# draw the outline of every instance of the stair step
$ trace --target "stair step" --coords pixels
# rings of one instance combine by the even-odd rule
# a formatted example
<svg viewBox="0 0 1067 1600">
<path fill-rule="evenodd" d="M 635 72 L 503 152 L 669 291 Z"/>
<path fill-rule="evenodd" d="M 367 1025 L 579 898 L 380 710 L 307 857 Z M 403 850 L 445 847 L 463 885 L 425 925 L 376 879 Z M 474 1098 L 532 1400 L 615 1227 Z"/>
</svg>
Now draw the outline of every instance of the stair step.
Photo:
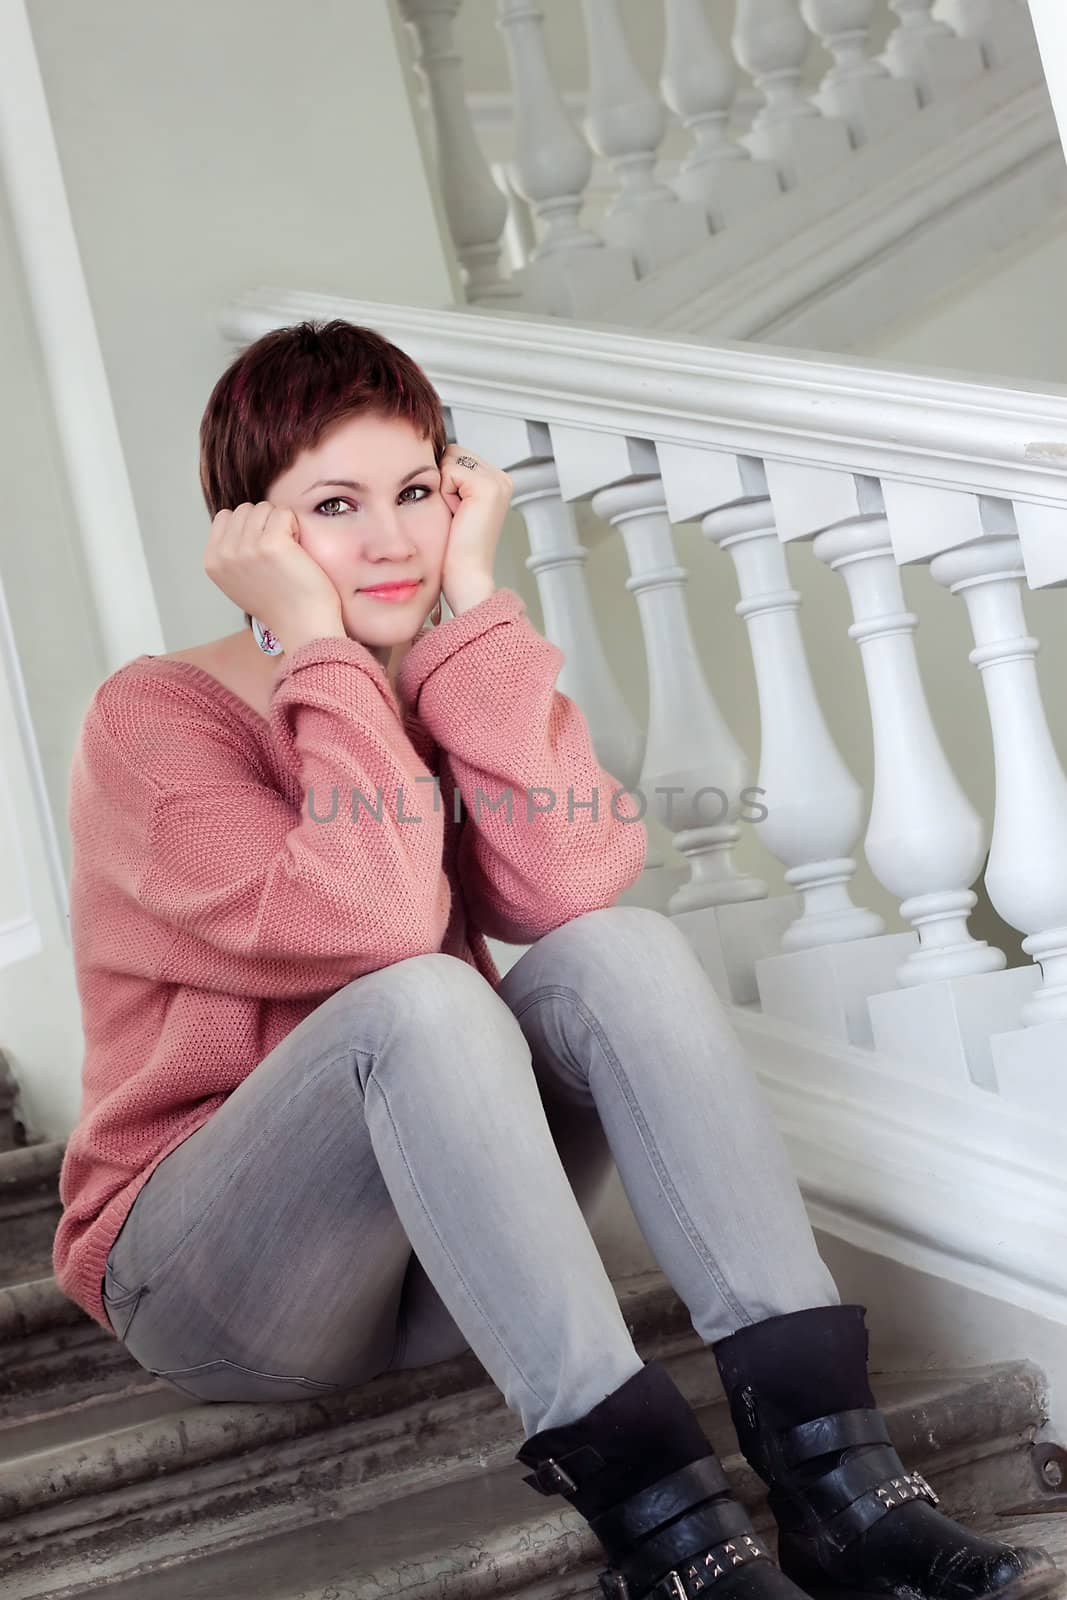
<svg viewBox="0 0 1067 1600">
<path fill-rule="evenodd" d="M 423 1456 L 428 1447 L 440 1461 L 477 1448 L 493 1427 L 511 1429 L 514 1419 L 472 1352 L 451 1362 L 383 1376 L 361 1387 L 315 1400 L 266 1404 L 196 1404 L 130 1362 L 130 1377 L 122 1389 L 10 1417 L 0 1428 L 0 1593 L 17 1548 L 24 1558 L 38 1539 L 49 1561 L 77 1548 L 97 1522 L 108 1523 L 135 1507 L 145 1526 L 172 1521 L 173 1505 L 199 1486 L 210 1485 L 212 1498 L 230 1493 L 234 1505 L 251 1497 L 251 1505 L 229 1513 L 231 1522 L 262 1504 L 291 1496 L 290 1475 L 307 1489 L 320 1480 L 366 1481 L 389 1472 L 424 1471 Z M 664 1355 L 697 1343 L 688 1313 L 661 1273 L 651 1271 L 615 1283 L 616 1293 L 633 1339 L 649 1355 Z M 92 1325 L 115 1351 L 123 1348 Z"/>
<path fill-rule="evenodd" d="M 59 1288 L 53 1276 L 0 1288 L 0 1462 L 9 1457 L 13 1430 L 28 1417 L 38 1419 L 89 1402 L 119 1395 L 150 1380 L 113 1335 L 90 1319 Z"/>
<path fill-rule="evenodd" d="M 386 1375 L 356 1392 L 309 1403 L 193 1406 L 149 1424 L 136 1424 L 25 1457 L 0 1474 L 0 1589 L 7 1600 L 64 1600 L 105 1590 L 110 1600 L 312 1600 L 312 1596 L 416 1600 L 514 1594 L 544 1600 L 594 1592 L 600 1547 L 580 1517 L 562 1500 L 541 1498 L 525 1485 L 515 1456 L 522 1428 L 471 1354 L 417 1372 Z M 1026 1362 L 964 1372 L 875 1378 L 875 1387 L 905 1462 L 934 1474 L 947 1511 L 972 1522 L 1041 1498 L 1028 1447 L 1044 1416 L 1042 1374 Z M 735 1445 L 711 1356 L 690 1331 L 634 1340 L 643 1356 L 662 1359 L 726 1461 L 739 1494 L 765 1525 L 764 1489 L 744 1462 L 728 1459 Z"/>
<path fill-rule="evenodd" d="M 58 1193 L 58 1177 L 65 1146 L 62 1141 L 43 1141 L 39 1143 L 0 1151 L 0 1287 L 42 1277 L 51 1272 L 53 1239 L 62 1209 Z"/>
<path fill-rule="evenodd" d="M 1015 1544 L 1037 1546 L 1045 1549 L 1067 1574 L 1067 1515 L 1063 1506 L 1059 1510 L 1052 1512 L 1036 1512 L 1025 1516 L 995 1517 L 982 1524 L 980 1531 L 991 1537 Z M 1067 1577 L 1059 1592 L 1067 1594 Z"/>
<path fill-rule="evenodd" d="M 0 1048 L 0 1151 L 6 1151 L 16 1147 L 25 1140 L 25 1130 L 16 1117 L 15 1106 L 18 1094 L 18 1085 L 8 1057 L 5 1051 Z"/>
</svg>

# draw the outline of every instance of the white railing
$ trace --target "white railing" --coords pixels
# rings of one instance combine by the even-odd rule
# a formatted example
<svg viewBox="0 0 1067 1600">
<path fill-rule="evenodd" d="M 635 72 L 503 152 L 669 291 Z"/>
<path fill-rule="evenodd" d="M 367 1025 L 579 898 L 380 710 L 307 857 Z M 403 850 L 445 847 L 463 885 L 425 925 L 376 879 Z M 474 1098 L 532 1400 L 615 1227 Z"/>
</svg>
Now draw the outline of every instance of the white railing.
<svg viewBox="0 0 1067 1600">
<path fill-rule="evenodd" d="M 689 869 L 686 882 L 659 900 L 688 933 L 725 996 L 818 1034 L 907 1062 L 951 1086 L 991 1089 L 1032 1107 L 1067 1109 L 1061 1059 L 1067 1036 L 1067 784 L 1045 718 L 1023 606 L 1026 588 L 1067 583 L 1067 389 L 1006 388 L 860 363 L 855 365 L 468 311 L 440 312 L 262 289 L 227 314 L 226 332 L 237 341 L 308 316 L 340 316 L 378 328 L 426 368 L 450 411 L 454 434 L 512 473 L 515 511 L 526 520 L 546 630 L 567 656 L 559 687 L 583 706 L 602 764 L 641 794 Z M 965 603 L 989 708 L 989 727 L 974 730 L 996 767 L 996 807 L 980 817 L 952 769 L 931 717 L 914 644 L 918 618 L 903 605 L 900 567 L 918 566 Z M 853 621 L 841 643 L 840 671 L 863 676 L 874 744 L 873 786 L 866 796 L 835 746 L 809 673 L 787 555 L 800 540 L 845 583 Z M 758 690 L 760 727 L 732 727 L 719 702 L 730 687 L 706 681 L 672 525 L 695 522 L 734 566 Z M 619 692 L 595 627 L 572 506 L 583 500 L 625 548 L 648 671 L 648 722 L 642 740 Z M 768 815 L 754 829 L 793 892 L 777 896 L 733 859 L 746 786 L 757 784 Z M 985 889 L 998 914 L 1023 937 L 1011 963 L 968 928 L 988 847 Z M 891 932 L 848 892 L 862 838 L 868 868 L 897 903 L 906 931 Z M 656 903 L 661 859 L 653 854 L 648 899 Z M 713 817 L 700 790 L 726 795 Z"/>
<path fill-rule="evenodd" d="M 453 29 L 461 0 L 399 0 L 428 100 L 443 200 L 470 302 L 564 316 L 595 316 L 635 284 L 718 234 L 847 165 L 856 153 L 915 126 L 918 139 L 899 147 L 902 161 L 945 140 L 945 117 L 934 115 L 980 79 L 1026 58 L 1040 77 L 1028 9 L 1015 0 L 888 0 L 737 0 L 729 46 L 713 31 L 702 0 L 662 0 L 663 53 L 656 64 L 634 60 L 616 0 L 581 0 L 590 79 L 581 129 L 555 82 L 542 13 L 535 0 L 497 0 L 498 25 L 507 48 L 511 85 L 513 148 L 503 170 L 513 206 L 494 177 L 474 128 Z M 596 159 L 608 168 L 611 194 L 594 223 L 581 217 Z M 684 129 L 690 147 L 671 172 L 656 167 L 670 121 Z M 831 65 L 813 93 L 803 76 L 811 51 L 821 45 Z M 528 255 L 510 273 L 502 259 L 505 228 L 516 249 L 529 240 Z M 871 48 L 872 23 L 886 42 L 878 55 Z M 514 216 L 515 197 L 526 214 Z"/>
</svg>

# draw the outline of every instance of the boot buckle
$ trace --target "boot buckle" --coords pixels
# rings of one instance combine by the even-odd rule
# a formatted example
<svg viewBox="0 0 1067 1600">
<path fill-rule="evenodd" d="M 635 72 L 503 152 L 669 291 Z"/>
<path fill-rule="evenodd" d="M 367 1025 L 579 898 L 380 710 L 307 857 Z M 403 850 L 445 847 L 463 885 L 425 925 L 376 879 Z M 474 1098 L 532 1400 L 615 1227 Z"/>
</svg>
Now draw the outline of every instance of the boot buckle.
<svg viewBox="0 0 1067 1600">
<path fill-rule="evenodd" d="M 576 1491 L 578 1487 L 574 1480 L 554 1458 L 547 1458 L 536 1466 L 535 1473 L 525 1476 L 524 1480 L 543 1494 L 550 1495 Z"/>
<path fill-rule="evenodd" d="M 663 1596 L 663 1600 L 690 1600 L 688 1593 L 677 1570 L 673 1569 L 660 1579 L 656 1587 L 656 1594 Z"/>
<path fill-rule="evenodd" d="M 605 1600 L 630 1600 L 629 1588 L 625 1576 L 620 1572 L 610 1568 L 598 1574 L 598 1582 Z"/>
</svg>

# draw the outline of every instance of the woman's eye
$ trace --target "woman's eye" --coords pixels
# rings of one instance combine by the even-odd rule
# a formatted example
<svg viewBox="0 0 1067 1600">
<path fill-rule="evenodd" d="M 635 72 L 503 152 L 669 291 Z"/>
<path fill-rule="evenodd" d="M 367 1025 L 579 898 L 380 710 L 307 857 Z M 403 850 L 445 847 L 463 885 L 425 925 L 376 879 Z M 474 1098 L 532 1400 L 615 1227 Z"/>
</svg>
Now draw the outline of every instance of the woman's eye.
<svg viewBox="0 0 1067 1600">
<path fill-rule="evenodd" d="M 329 507 L 353 508 L 353 503 L 342 497 L 333 497 L 322 502 L 316 507 L 316 511 L 328 516 L 342 515 L 341 511 L 323 510 Z M 433 494 L 433 490 L 430 486 L 422 485 L 407 485 L 401 492 L 402 496 L 416 491 L 420 491 L 420 497 Z M 413 501 L 408 503 L 419 503 L 419 501 Z"/>
</svg>

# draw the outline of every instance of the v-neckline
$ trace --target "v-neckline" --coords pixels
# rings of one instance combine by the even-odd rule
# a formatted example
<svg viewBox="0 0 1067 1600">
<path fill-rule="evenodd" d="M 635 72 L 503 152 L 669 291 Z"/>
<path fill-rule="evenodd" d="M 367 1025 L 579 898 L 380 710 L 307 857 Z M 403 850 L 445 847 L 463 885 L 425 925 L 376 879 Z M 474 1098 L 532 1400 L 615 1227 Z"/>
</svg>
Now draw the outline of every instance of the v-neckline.
<svg viewBox="0 0 1067 1600">
<path fill-rule="evenodd" d="M 137 660 L 155 665 L 166 663 L 171 667 L 190 672 L 197 678 L 210 684 L 215 697 L 228 707 L 256 724 L 264 732 L 270 734 L 270 721 L 246 700 L 228 687 L 214 674 L 199 665 L 184 658 L 162 655 L 142 654 Z M 410 723 L 421 727 L 414 712 L 400 702 L 399 697 L 393 688 L 393 697 L 398 709 L 402 725 L 407 729 Z"/>
<path fill-rule="evenodd" d="M 269 720 L 246 700 L 228 687 L 213 673 L 186 659 L 162 655 L 142 654 L 137 660 L 158 666 L 162 664 L 194 674 L 197 678 L 210 684 L 214 696 L 231 709 L 260 725 L 264 730 L 269 729 Z"/>
</svg>

